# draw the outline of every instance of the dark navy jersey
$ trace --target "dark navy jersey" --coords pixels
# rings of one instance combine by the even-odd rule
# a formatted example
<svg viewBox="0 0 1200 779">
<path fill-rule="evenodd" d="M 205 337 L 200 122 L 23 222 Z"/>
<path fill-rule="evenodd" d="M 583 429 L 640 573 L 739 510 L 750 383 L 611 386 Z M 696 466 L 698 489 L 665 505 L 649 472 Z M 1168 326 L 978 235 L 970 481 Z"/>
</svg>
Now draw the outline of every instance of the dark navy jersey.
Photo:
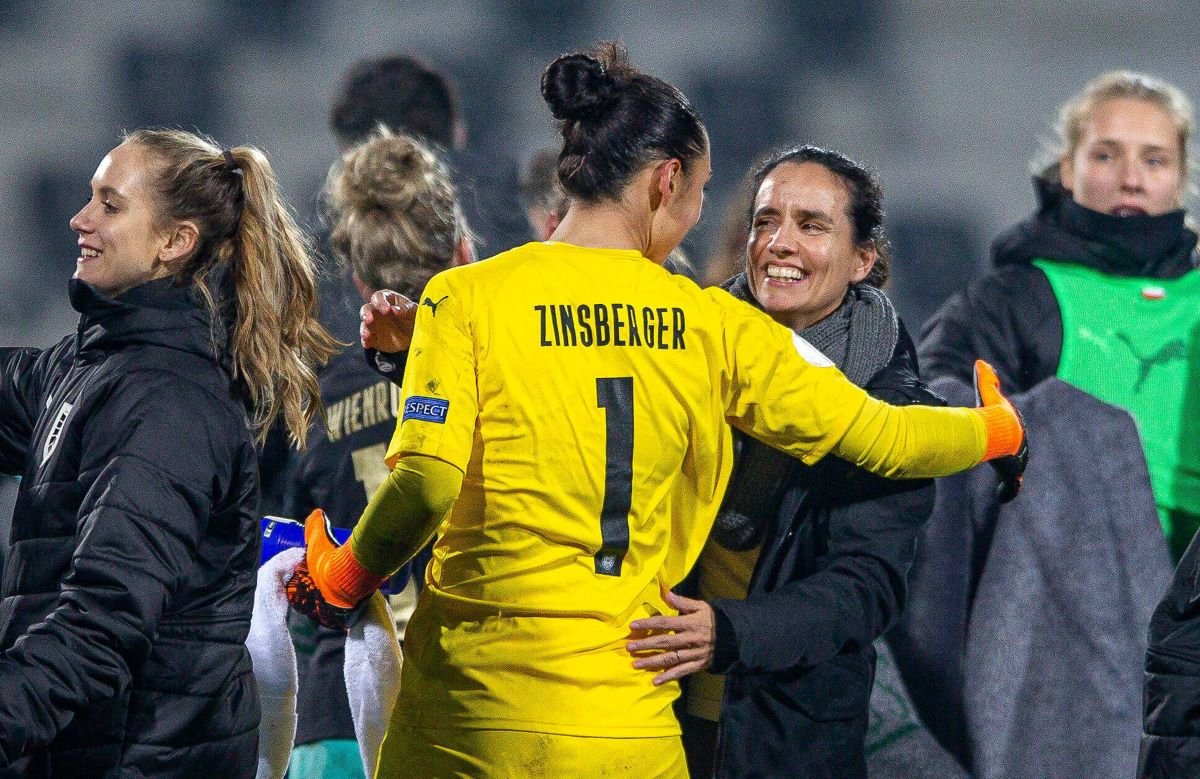
<svg viewBox="0 0 1200 779">
<path fill-rule="evenodd" d="M 384 461 L 387 445 L 395 428 L 400 388 L 369 367 L 360 348 L 355 344 L 333 358 L 321 376 L 321 391 L 327 423 L 314 425 L 306 451 L 298 455 L 286 501 L 286 515 L 301 521 L 315 508 L 324 509 L 334 527 L 353 528 L 366 507 L 370 497 L 390 472 Z M 293 614 L 290 623 L 297 653 L 299 675 L 297 745 L 328 739 L 351 739 L 355 737 L 344 684 L 344 633 L 318 627 L 306 618 Z M 410 570 L 407 564 L 393 579 L 394 592 L 402 588 Z"/>
</svg>

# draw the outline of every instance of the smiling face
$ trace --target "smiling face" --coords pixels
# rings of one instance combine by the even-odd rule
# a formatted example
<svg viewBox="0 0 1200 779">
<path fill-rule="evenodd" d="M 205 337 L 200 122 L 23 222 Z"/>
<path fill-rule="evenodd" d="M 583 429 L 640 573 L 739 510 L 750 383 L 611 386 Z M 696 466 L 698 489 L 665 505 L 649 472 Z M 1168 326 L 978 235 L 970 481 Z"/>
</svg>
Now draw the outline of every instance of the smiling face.
<svg viewBox="0 0 1200 779">
<path fill-rule="evenodd" d="M 1179 138 L 1179 129 L 1168 113 L 1156 104 L 1138 99 L 1119 98 L 1107 100 L 1096 105 L 1084 124 L 1082 135 L 1074 151 L 1062 158 L 1060 167 L 1062 182 L 1077 203 L 1092 210 L 1116 216 L 1158 215 L 1180 208 L 1185 180 Z"/>
<path fill-rule="evenodd" d="M 862 281 L 869 273 L 876 258 L 875 249 L 857 245 L 849 212 L 850 197 L 843 179 L 822 165 L 811 162 L 785 162 L 774 168 L 764 179 L 755 196 L 747 253 L 748 275 L 752 292 L 765 311 L 777 321 L 795 330 L 801 330 L 823 319 L 839 307 L 850 284 Z"/>
<path fill-rule="evenodd" d="M 71 229 L 77 232 L 80 252 L 74 277 L 89 283 L 104 294 L 115 297 L 137 285 L 168 274 L 168 266 L 160 261 L 160 254 L 169 237 L 156 226 L 151 187 L 147 184 L 154 170 L 148 155 L 136 145 L 125 143 L 112 150 L 100 163 L 91 181 L 91 198 L 70 221 Z"/>
</svg>

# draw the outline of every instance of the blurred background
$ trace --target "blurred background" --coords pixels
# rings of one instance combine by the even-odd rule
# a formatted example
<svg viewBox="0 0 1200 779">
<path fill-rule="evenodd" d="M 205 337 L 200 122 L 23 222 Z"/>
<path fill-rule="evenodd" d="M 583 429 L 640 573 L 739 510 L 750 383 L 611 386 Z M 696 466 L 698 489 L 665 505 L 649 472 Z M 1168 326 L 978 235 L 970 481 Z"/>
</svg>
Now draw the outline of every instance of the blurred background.
<svg viewBox="0 0 1200 779">
<path fill-rule="evenodd" d="M 680 87 L 698 107 L 711 133 L 715 172 L 704 217 L 685 247 L 700 269 L 719 243 L 727 209 L 748 167 L 767 150 L 804 141 L 834 148 L 873 167 L 882 177 L 894 253 L 892 295 L 913 331 L 950 294 L 986 269 L 988 244 L 1000 230 L 1033 210 L 1028 163 L 1051 136 L 1056 106 L 1104 69 L 1133 68 L 1163 77 L 1195 99 L 1200 93 L 1195 7 L 1184 0 L 1144 3 L 1109 0 L 996 2 L 992 0 L 846 0 L 713 2 L 635 4 L 604 0 L 325 2 L 317 0 L 112 0 L 102 3 L 0 0 L 0 344 L 46 346 L 75 327 L 65 291 L 77 251 L 67 220 L 83 204 L 94 167 L 125 130 L 153 124 L 198 128 L 227 145 L 252 144 L 266 150 L 298 215 L 316 231 L 318 190 L 337 151 L 326 119 L 340 76 L 357 58 L 393 52 L 415 54 L 450 74 L 457 84 L 472 147 L 525 165 L 536 150 L 555 144 L 556 132 L 538 91 L 541 71 L 555 55 L 609 38 L 624 41 L 635 65 Z"/>
</svg>

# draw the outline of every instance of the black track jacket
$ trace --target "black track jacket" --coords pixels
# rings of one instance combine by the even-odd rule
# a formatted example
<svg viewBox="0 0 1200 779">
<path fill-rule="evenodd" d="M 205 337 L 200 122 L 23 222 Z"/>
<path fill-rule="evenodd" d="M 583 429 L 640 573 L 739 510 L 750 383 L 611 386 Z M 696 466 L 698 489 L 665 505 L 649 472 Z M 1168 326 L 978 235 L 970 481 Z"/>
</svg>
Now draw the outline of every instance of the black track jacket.
<svg viewBox="0 0 1200 779">
<path fill-rule="evenodd" d="M 0 349 L 0 472 L 22 475 L 0 603 L 0 767 L 0 776 L 251 777 L 255 774 L 259 705 L 245 642 L 250 622 L 259 543 L 256 459 L 246 408 L 204 306 L 169 280 L 152 281 L 111 300 L 81 281 L 71 281 L 71 303 L 82 314 L 77 334 L 46 350 Z"/>
<path fill-rule="evenodd" d="M 931 480 L 889 480 L 868 473 L 839 458 L 828 457 L 814 466 L 801 466 L 780 511 L 781 521 L 769 527 L 745 600 L 716 599 L 712 603 L 717 625 L 712 672 L 726 674 L 717 775 L 723 777 L 867 777 L 864 747 L 875 662 L 874 640 L 896 621 L 907 599 L 906 575 L 915 553 L 917 537 L 933 508 L 934 488 Z M 903 327 L 891 359 L 865 386 L 871 395 L 897 405 L 944 405 L 919 381 L 912 341 Z"/>
</svg>

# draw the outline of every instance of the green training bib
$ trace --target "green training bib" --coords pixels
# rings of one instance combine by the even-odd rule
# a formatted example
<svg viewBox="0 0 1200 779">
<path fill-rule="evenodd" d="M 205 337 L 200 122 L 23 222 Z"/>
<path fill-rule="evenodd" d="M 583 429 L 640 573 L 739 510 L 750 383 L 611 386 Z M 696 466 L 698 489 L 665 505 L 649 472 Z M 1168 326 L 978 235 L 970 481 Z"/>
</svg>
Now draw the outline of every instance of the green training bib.
<svg viewBox="0 0 1200 779">
<path fill-rule="evenodd" d="M 1161 520 L 1173 550 L 1181 541 L 1185 546 L 1196 526 L 1180 517 L 1188 527 L 1177 527 L 1173 514 L 1200 515 L 1200 272 L 1194 270 L 1175 280 L 1115 276 L 1077 265 L 1038 260 L 1033 263 L 1047 275 L 1061 311 L 1063 328 L 1062 352 L 1057 377 L 1100 399 L 1129 411 L 1137 423 Z"/>
</svg>

